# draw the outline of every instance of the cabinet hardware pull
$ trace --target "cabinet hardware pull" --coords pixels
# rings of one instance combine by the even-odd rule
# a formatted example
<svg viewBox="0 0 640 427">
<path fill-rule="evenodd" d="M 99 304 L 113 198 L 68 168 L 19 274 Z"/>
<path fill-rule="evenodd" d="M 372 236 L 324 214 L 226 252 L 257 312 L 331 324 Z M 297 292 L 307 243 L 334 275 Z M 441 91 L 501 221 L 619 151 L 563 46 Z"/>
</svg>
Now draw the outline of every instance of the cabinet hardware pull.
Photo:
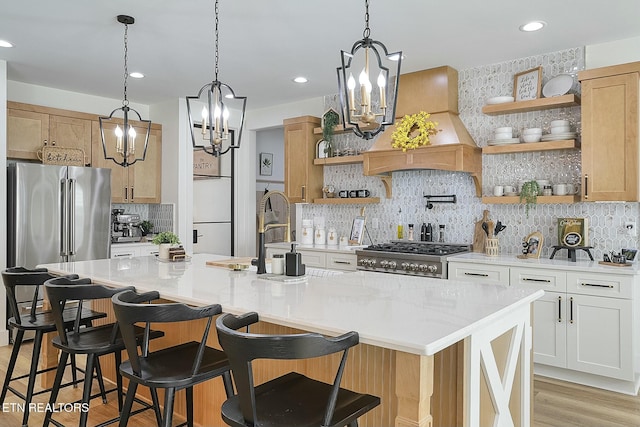
<svg viewBox="0 0 640 427">
<path fill-rule="evenodd" d="M 134 188 L 132 185 L 131 190 L 131 199 L 133 202 L 134 196 Z"/>
<path fill-rule="evenodd" d="M 351 265 L 351 262 L 349 261 L 343 261 L 337 260 L 333 260 L 333 263 L 336 264 L 340 264 Z"/>
<path fill-rule="evenodd" d="M 551 280 L 545 279 L 526 278 L 523 278 L 523 281 L 541 282 L 547 283 L 551 283 Z"/>
<path fill-rule="evenodd" d="M 304 201 L 306 201 L 306 187 L 304 184 L 301 188 L 301 193 L 303 202 Z"/>
<path fill-rule="evenodd" d="M 480 273 L 473 273 L 465 272 L 464 275 L 472 276 L 485 277 L 489 277 L 489 275 L 488 274 Z"/>
<path fill-rule="evenodd" d="M 115 253 L 114 258 L 121 257 L 132 257 L 133 255 L 133 253 L 123 253 L 119 254 L 116 254 Z"/>
<path fill-rule="evenodd" d="M 124 199 L 127 200 L 128 200 L 128 188 L 126 187 L 124 187 Z"/>
<path fill-rule="evenodd" d="M 588 199 L 588 176 L 589 175 L 585 174 L 584 179 L 584 198 L 587 199 Z"/>
<path fill-rule="evenodd" d="M 570 323 L 574 324 L 573 313 L 573 297 L 570 297 Z"/>
<path fill-rule="evenodd" d="M 76 208 L 76 179 L 68 179 L 69 187 L 68 193 L 69 201 L 69 240 L 68 255 L 72 256 L 76 254 L 75 249 L 75 238 L 76 218 L 75 214 Z"/>
<path fill-rule="evenodd" d="M 60 235 L 59 256 L 67 256 L 67 242 L 66 238 L 68 229 L 67 206 L 64 202 L 66 200 L 67 194 L 66 180 L 62 179 L 60 182 L 60 213 L 62 221 L 62 225 L 60 228 Z M 46 139 L 45 144 L 46 146 Z"/>
<path fill-rule="evenodd" d="M 558 296 L 558 322 L 561 323 L 562 321 L 562 313 L 561 308 L 562 300 L 562 296 Z"/>
<path fill-rule="evenodd" d="M 608 288 L 614 288 L 614 286 L 613 285 L 597 284 L 585 283 L 581 283 L 581 286 L 593 287 Z"/>
</svg>

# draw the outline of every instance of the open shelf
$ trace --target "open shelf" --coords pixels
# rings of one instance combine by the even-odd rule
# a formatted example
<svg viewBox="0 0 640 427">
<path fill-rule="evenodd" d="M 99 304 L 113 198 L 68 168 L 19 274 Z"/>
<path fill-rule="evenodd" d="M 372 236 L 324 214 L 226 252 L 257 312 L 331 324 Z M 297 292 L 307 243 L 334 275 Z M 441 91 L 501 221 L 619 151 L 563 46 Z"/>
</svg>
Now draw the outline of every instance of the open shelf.
<svg viewBox="0 0 640 427">
<path fill-rule="evenodd" d="M 350 164 L 363 163 L 363 155 L 355 155 L 353 156 L 343 156 L 323 158 L 318 158 L 314 159 L 314 165 L 333 165 Z"/>
<path fill-rule="evenodd" d="M 521 143 L 504 145 L 488 146 L 482 148 L 482 154 L 496 154 L 515 153 L 552 150 L 570 149 L 579 148 L 581 144 L 576 140 L 561 140 L 532 143 Z"/>
<path fill-rule="evenodd" d="M 315 204 L 330 204 L 334 205 L 347 204 L 375 204 L 380 202 L 380 198 L 376 197 L 370 197 L 366 198 L 330 198 L 314 199 L 313 202 Z"/>
<path fill-rule="evenodd" d="M 566 107 L 579 106 L 580 104 L 580 97 L 575 94 L 567 94 L 565 95 L 547 98 L 542 98 L 530 100 L 513 102 L 500 104 L 486 105 L 482 107 L 482 113 L 489 115 L 497 115 L 513 113 L 518 113 L 541 110 Z"/>
<path fill-rule="evenodd" d="M 349 133 L 353 131 L 353 127 L 348 126 L 346 129 L 343 125 L 336 125 L 334 128 L 334 134 L 338 134 Z M 369 130 L 373 130 L 377 128 L 379 126 L 375 125 L 371 125 L 369 126 L 361 126 L 360 129 L 364 131 Z M 322 132 L 322 127 L 316 127 L 313 132 L 314 134 L 318 134 L 322 135 L 323 131 Z"/>
<path fill-rule="evenodd" d="M 580 195 L 567 195 L 563 196 L 537 196 L 537 204 L 560 204 L 575 203 L 580 201 L 581 197 Z M 521 203 L 519 196 L 482 196 L 482 202 L 486 204 L 517 204 Z"/>
</svg>

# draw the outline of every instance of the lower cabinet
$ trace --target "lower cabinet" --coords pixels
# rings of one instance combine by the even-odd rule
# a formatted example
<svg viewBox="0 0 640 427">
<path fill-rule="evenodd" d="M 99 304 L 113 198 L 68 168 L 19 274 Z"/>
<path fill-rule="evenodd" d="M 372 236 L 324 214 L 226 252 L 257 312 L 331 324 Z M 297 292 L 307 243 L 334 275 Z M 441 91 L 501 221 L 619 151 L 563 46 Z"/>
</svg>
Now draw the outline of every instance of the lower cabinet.
<svg viewBox="0 0 640 427">
<path fill-rule="evenodd" d="M 142 244 L 136 243 L 132 244 L 126 243 L 119 244 L 111 244 L 111 259 L 120 258 L 128 258 L 132 257 L 141 256 L 157 255 L 159 251 L 157 245 L 149 244 Z"/>
<path fill-rule="evenodd" d="M 302 263 L 306 265 L 306 267 L 344 271 L 356 271 L 357 257 L 355 253 L 345 253 L 316 250 L 306 250 L 297 248 L 296 251 L 300 253 L 302 258 Z M 277 248 L 266 248 L 266 254 L 267 258 L 271 258 L 274 254 L 285 253 L 288 251 Z"/>
</svg>

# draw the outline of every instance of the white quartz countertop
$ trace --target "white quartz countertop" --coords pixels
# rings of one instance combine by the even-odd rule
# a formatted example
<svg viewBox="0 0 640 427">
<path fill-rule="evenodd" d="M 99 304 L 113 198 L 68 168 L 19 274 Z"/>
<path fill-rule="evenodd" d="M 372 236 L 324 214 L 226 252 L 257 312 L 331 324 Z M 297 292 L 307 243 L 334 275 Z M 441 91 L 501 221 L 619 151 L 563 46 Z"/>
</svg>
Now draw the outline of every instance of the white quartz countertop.
<svg viewBox="0 0 640 427">
<path fill-rule="evenodd" d="M 598 260 L 592 261 L 588 260 L 579 260 L 573 262 L 566 258 L 566 250 L 558 253 L 554 259 L 542 258 L 535 258 L 519 259 L 516 254 L 493 256 L 488 256 L 483 253 L 465 253 L 448 257 L 448 262 L 455 262 L 481 264 L 518 267 L 535 267 L 568 271 L 587 271 L 597 273 L 621 274 L 632 275 L 639 274 L 639 266 L 637 262 L 627 266 L 611 266 L 599 264 Z"/>
<path fill-rule="evenodd" d="M 81 277 L 91 277 L 94 282 L 119 287 L 133 285 L 139 291 L 157 290 L 162 298 L 195 305 L 221 304 L 223 311 L 238 314 L 256 310 L 263 321 L 334 336 L 353 330 L 358 332 L 363 343 L 416 354 L 431 355 L 469 336 L 476 331 L 500 321 L 500 317 L 531 303 L 543 295 L 543 291 L 511 287 L 478 284 L 391 274 L 359 271 L 327 277 L 310 277 L 301 282 L 289 283 L 263 279 L 251 270 L 235 272 L 222 268 L 207 266 L 205 262 L 229 257 L 216 255 L 196 254 L 189 261 L 170 263 L 160 261 L 154 256 L 47 264 L 43 266 L 55 274 L 77 274 Z"/>
<path fill-rule="evenodd" d="M 327 252 L 341 253 L 346 254 L 355 254 L 355 251 L 366 247 L 366 245 L 326 245 L 304 244 L 296 243 L 296 250 Z M 271 243 L 265 244 L 266 248 L 280 249 L 284 252 L 290 251 L 292 243 L 286 242 L 279 242 L 277 243 Z"/>
</svg>

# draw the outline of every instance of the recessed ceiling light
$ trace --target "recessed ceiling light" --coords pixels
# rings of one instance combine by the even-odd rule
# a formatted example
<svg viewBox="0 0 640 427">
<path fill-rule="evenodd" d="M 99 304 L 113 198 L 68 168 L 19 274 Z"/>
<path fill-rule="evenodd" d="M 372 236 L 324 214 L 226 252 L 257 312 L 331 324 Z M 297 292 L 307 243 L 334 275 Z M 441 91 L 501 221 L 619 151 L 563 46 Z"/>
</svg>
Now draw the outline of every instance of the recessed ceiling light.
<svg viewBox="0 0 640 427">
<path fill-rule="evenodd" d="M 304 77 L 300 76 L 293 79 L 293 81 L 297 83 L 307 83 L 308 81 L 308 79 Z"/>
<path fill-rule="evenodd" d="M 9 42 L 4 40 L 0 40 L 0 47 L 10 48 L 13 47 L 13 44 Z"/>
<path fill-rule="evenodd" d="M 526 32 L 530 32 L 537 31 L 543 28 L 546 24 L 544 21 L 532 21 L 519 27 L 520 30 Z"/>
<path fill-rule="evenodd" d="M 129 77 L 140 79 L 140 78 L 144 78 L 144 74 L 139 72 L 133 72 L 129 74 L 131 76 Z"/>
</svg>

